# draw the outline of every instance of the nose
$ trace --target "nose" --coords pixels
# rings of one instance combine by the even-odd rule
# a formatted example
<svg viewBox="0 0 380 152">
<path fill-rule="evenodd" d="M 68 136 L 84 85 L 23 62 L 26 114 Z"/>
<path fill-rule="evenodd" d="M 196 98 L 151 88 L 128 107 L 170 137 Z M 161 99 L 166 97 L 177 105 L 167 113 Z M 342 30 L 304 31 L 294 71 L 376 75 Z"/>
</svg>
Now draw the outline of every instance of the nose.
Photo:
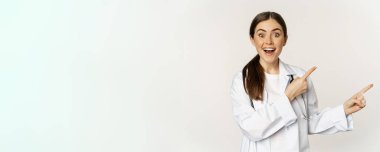
<svg viewBox="0 0 380 152">
<path fill-rule="evenodd" d="M 265 43 L 270 45 L 273 44 L 273 41 L 271 36 L 267 36 L 265 39 Z"/>
</svg>

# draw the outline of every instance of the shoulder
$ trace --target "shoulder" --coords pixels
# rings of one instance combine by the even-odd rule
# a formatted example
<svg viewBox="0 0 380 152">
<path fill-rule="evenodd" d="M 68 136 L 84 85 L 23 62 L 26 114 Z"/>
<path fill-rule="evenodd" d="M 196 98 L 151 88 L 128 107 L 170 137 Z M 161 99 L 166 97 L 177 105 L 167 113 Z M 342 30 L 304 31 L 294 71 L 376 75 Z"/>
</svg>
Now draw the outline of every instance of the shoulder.
<svg viewBox="0 0 380 152">
<path fill-rule="evenodd" d="M 238 71 L 240 72 L 235 73 L 233 77 L 233 80 L 238 79 L 240 79 L 238 78 L 242 79 L 242 71 Z"/>
<path fill-rule="evenodd" d="M 243 82 L 243 78 L 242 71 L 238 71 L 240 72 L 235 73 L 232 80 L 232 85 L 235 85 Z"/>
</svg>

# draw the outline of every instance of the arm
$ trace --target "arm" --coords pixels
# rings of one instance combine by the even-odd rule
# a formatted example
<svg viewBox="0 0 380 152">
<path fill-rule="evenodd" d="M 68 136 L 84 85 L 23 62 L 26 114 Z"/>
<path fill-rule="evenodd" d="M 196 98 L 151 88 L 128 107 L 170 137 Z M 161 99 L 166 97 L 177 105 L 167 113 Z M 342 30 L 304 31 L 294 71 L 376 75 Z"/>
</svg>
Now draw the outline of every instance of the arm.
<svg viewBox="0 0 380 152">
<path fill-rule="evenodd" d="M 289 126 L 295 122 L 297 118 L 292 108 L 288 97 L 284 94 L 276 101 L 266 104 L 262 108 L 254 110 L 251 106 L 249 97 L 246 93 L 244 89 L 242 77 L 241 72 L 235 76 L 231 88 L 231 95 L 233 103 L 233 111 L 234 117 L 240 128 L 243 134 L 253 141 L 259 141 L 269 137 L 270 136 L 285 126 Z M 257 102 L 256 100 L 252 102 Z"/>
<path fill-rule="evenodd" d="M 334 108 L 326 108 L 319 112 L 318 109 L 318 102 L 313 84 L 311 80 L 309 78 L 308 83 L 308 90 L 304 95 L 306 99 L 304 100 L 308 100 L 308 113 L 310 117 L 308 125 L 309 130 L 309 134 L 331 134 L 343 131 L 348 131 L 353 129 L 353 123 L 352 116 L 350 115 L 346 116 L 346 115 L 344 111 L 343 105 L 340 105 Z"/>
</svg>

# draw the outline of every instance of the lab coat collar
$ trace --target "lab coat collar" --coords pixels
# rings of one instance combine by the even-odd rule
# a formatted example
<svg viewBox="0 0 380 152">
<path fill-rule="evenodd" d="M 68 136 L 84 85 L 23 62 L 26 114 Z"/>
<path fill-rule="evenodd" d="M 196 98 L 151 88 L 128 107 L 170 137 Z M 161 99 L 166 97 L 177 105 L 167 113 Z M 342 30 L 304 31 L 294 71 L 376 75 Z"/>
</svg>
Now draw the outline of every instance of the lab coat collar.
<svg viewBox="0 0 380 152">
<path fill-rule="evenodd" d="M 281 91 L 283 92 L 285 91 L 287 86 L 290 82 L 291 75 L 295 76 L 295 72 L 290 68 L 290 66 L 285 63 L 281 60 L 279 58 L 279 71 L 281 90 L 282 89 Z"/>
<path fill-rule="evenodd" d="M 282 78 L 280 83 L 282 91 L 285 92 L 285 91 L 287 87 L 290 83 L 291 77 L 293 74 L 293 78 L 296 78 L 296 73 L 291 67 L 291 66 L 283 62 L 279 59 L 279 65 L 280 77 Z M 305 104 L 299 102 L 305 102 L 303 98 L 304 97 L 300 98 L 299 99 L 299 95 L 296 100 L 293 102 L 296 102 L 300 108 L 303 113 L 307 114 L 307 108 Z M 306 114 L 305 119 L 307 116 Z"/>
<path fill-rule="evenodd" d="M 279 75 L 289 77 L 291 75 L 295 75 L 295 72 L 285 63 L 280 59 L 279 60 Z"/>
</svg>

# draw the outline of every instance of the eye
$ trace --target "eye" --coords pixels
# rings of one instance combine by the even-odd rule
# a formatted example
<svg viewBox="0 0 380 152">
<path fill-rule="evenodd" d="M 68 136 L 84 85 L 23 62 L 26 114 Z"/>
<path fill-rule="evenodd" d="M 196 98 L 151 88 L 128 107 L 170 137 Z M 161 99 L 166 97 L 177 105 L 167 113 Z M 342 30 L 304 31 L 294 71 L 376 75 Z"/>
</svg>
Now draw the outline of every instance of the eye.
<svg viewBox="0 0 380 152">
<path fill-rule="evenodd" d="M 257 35 L 261 38 L 264 38 L 264 34 L 260 33 Z"/>
<path fill-rule="evenodd" d="M 275 33 L 275 37 L 280 37 L 280 33 Z"/>
</svg>

